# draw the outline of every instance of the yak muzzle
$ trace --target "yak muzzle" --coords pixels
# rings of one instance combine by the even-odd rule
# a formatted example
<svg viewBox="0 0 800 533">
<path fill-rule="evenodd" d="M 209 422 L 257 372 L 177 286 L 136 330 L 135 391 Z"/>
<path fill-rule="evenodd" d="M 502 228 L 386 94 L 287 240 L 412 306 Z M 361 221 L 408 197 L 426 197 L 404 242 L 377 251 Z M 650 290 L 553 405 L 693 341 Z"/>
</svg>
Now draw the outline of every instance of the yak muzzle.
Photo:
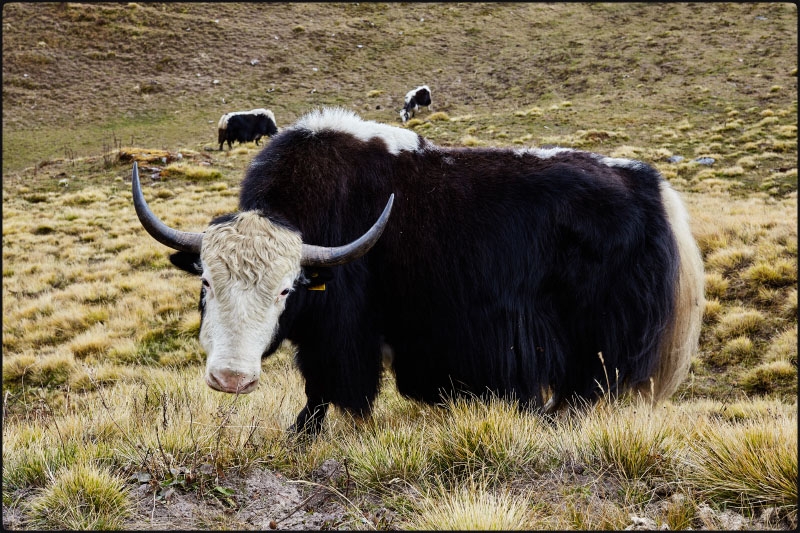
<svg viewBox="0 0 800 533">
<path fill-rule="evenodd" d="M 236 394 L 246 394 L 251 392 L 257 388 L 259 378 L 249 373 L 245 373 L 232 370 L 223 369 L 221 370 L 212 370 L 206 374 L 206 382 L 211 388 L 221 392 Z"/>
</svg>

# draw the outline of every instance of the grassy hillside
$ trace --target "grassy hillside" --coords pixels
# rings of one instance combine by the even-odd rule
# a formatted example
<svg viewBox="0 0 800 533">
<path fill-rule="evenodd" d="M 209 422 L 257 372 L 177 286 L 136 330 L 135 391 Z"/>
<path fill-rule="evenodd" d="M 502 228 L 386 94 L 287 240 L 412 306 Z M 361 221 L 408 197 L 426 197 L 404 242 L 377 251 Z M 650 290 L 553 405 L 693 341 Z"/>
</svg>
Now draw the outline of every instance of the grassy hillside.
<svg viewBox="0 0 800 533">
<path fill-rule="evenodd" d="M 347 4 L 15 3 L 3 5 L 3 519 L 5 527 L 94 529 L 217 528 L 255 529 L 378 528 L 622 529 L 628 526 L 681 529 L 792 528 L 797 524 L 797 16 L 794 4 L 376 3 Z M 130 202 L 130 164 L 138 159 L 149 203 L 173 227 L 200 232 L 212 217 L 236 209 L 239 179 L 259 147 L 251 143 L 218 152 L 215 123 L 223 112 L 267 106 L 282 127 L 319 105 L 344 105 L 369 119 L 413 129 L 439 145 L 494 146 L 560 145 L 650 161 L 683 194 L 706 265 L 706 304 L 701 344 L 689 378 L 668 403 L 653 409 L 630 400 L 604 403 L 588 414 L 567 413 L 553 421 L 517 412 L 502 402 L 482 406 L 454 402 L 447 411 L 400 399 L 388 374 L 372 421 L 357 426 L 335 410 L 316 442 L 296 442 L 283 432 L 304 402 L 301 379 L 291 363 L 291 345 L 264 363 L 263 383 L 257 392 L 237 399 L 210 391 L 201 380 L 203 356 L 198 337 L 197 280 L 170 267 L 167 250 L 142 232 Z M 398 115 L 405 92 L 423 82 L 432 89 L 433 106 L 402 126 Z"/>
</svg>

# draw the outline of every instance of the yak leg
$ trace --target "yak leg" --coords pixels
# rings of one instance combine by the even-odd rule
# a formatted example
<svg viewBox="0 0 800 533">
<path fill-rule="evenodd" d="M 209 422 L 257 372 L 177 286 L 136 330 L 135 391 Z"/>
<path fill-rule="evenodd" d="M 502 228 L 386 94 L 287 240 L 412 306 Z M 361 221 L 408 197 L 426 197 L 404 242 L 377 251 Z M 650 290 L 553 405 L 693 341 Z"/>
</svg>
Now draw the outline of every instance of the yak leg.
<svg viewBox="0 0 800 533">
<path fill-rule="evenodd" d="M 313 400 L 309 399 L 303 409 L 300 411 L 294 424 L 290 426 L 289 431 L 297 433 L 305 433 L 311 435 L 316 435 L 320 432 L 329 404 L 319 400 Z"/>
</svg>

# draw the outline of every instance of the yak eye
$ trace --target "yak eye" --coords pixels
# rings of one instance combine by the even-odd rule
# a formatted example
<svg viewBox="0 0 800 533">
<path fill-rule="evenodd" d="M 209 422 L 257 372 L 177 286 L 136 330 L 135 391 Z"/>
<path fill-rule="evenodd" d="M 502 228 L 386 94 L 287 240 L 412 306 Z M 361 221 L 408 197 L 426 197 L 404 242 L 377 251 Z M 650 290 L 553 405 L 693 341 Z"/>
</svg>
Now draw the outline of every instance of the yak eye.
<svg viewBox="0 0 800 533">
<path fill-rule="evenodd" d="M 281 296 L 285 296 L 289 294 L 290 290 L 290 288 L 286 288 L 281 293 L 280 292 Z"/>
<path fill-rule="evenodd" d="M 202 278 L 202 285 L 204 288 L 208 288 L 210 287 L 210 283 L 209 282 L 206 278 Z"/>
</svg>

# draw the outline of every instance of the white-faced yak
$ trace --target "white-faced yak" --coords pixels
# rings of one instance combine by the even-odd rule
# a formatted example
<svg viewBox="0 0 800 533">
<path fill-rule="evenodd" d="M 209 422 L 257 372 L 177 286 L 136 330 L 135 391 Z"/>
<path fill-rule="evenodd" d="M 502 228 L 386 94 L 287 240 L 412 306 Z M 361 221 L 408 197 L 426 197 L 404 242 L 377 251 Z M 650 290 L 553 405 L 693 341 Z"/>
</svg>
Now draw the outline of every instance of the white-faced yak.
<svg viewBox="0 0 800 533">
<path fill-rule="evenodd" d="M 252 161 L 241 184 L 238 212 L 215 218 L 203 234 L 177 230 L 164 225 L 146 205 L 134 165 L 133 198 L 141 223 L 156 240 L 180 252 L 171 254 L 172 264 L 200 277 L 201 343 L 207 355 L 205 380 L 212 388 L 229 393 L 250 393 L 258 384 L 262 358 L 271 355 L 286 338 L 294 344 L 308 399 L 293 427 L 318 432 L 330 403 L 359 417 L 369 414 L 381 382 L 383 342 L 393 351 L 391 366 L 401 395 L 429 403 L 451 394 L 495 395 L 519 401 L 526 408 L 549 411 L 579 400 L 593 401 L 605 393 L 634 392 L 657 401 L 670 396 L 687 374 L 691 357 L 697 346 L 703 306 L 703 265 L 684 206 L 671 185 L 646 163 L 564 148 L 442 148 L 406 129 L 363 120 L 346 109 L 314 110 L 275 136 Z"/>
<path fill-rule="evenodd" d="M 226 113 L 218 120 L 218 140 L 221 152 L 226 141 L 230 150 L 234 142 L 242 143 L 255 141 L 257 146 L 262 136 L 272 136 L 278 132 L 274 115 L 271 110 L 260 108 L 247 111 L 241 111 Z"/>
</svg>

